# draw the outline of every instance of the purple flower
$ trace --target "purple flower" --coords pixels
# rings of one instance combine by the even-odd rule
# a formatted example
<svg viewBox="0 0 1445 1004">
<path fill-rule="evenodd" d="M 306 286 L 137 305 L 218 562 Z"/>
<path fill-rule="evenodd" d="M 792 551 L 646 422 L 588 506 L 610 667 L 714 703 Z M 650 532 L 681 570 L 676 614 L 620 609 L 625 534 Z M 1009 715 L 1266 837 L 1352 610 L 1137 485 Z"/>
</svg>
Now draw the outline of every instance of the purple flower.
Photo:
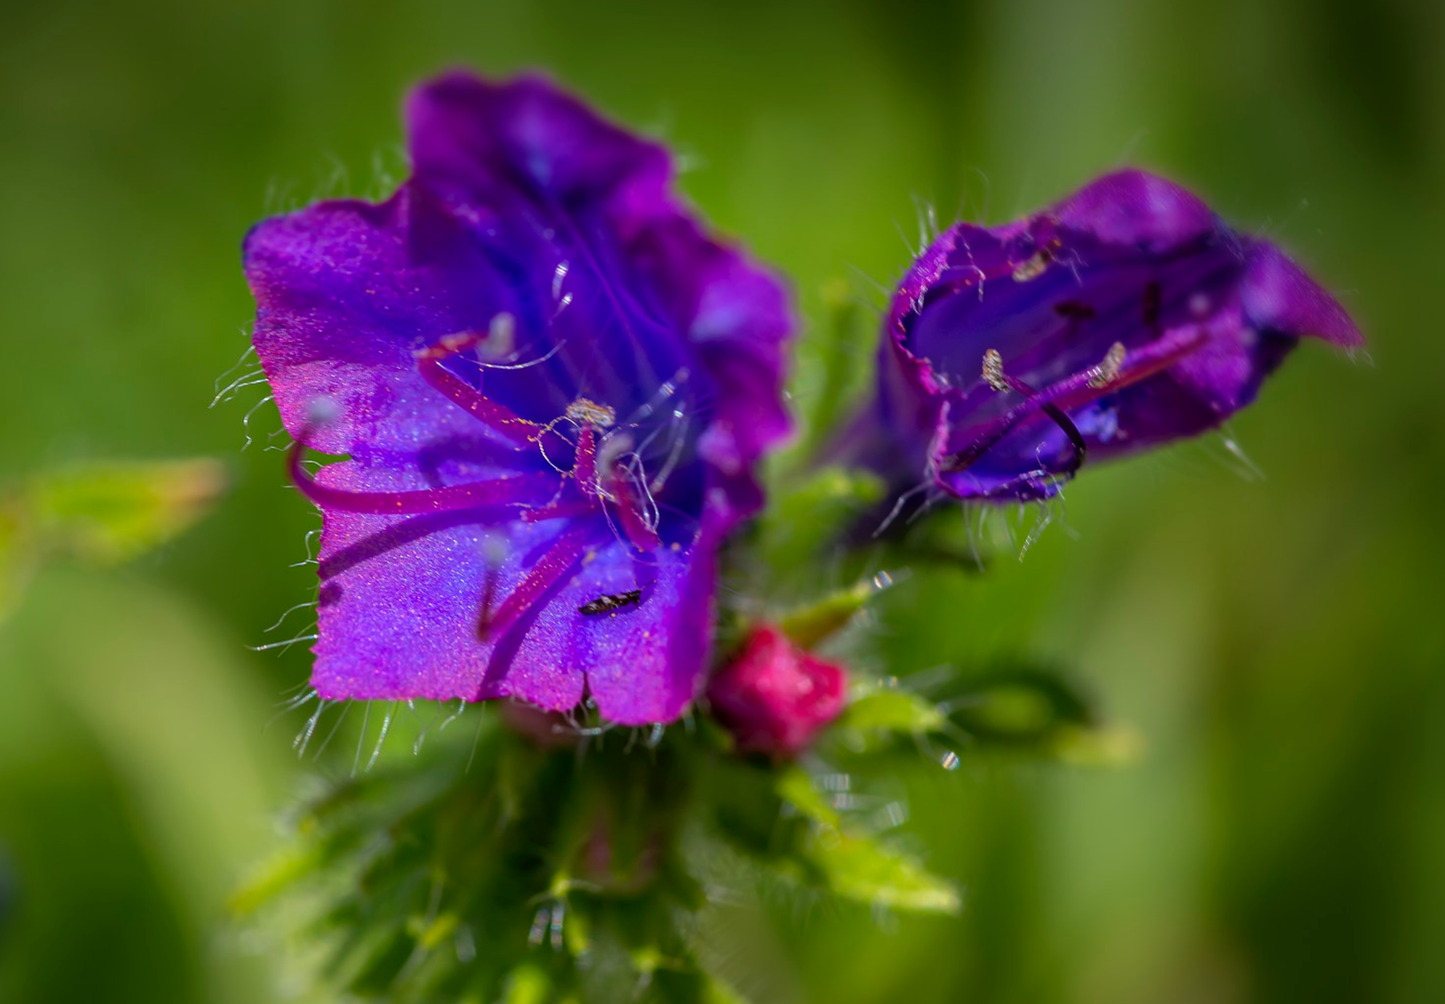
<svg viewBox="0 0 1445 1004">
<path fill-rule="evenodd" d="M 988 228 L 959 223 L 942 234 L 904 276 L 885 321 L 876 400 L 847 433 L 844 455 L 881 471 L 897 485 L 970 499 L 1039 500 L 1051 497 L 1086 461 L 1131 453 L 1212 429 L 1253 400 L 1260 385 L 1304 335 L 1345 346 L 1361 345 L 1360 333 L 1340 305 L 1270 242 L 1232 232 L 1196 197 L 1170 182 L 1137 170 L 1102 177 L 1048 210 L 1008 225 Z"/>
<path fill-rule="evenodd" d="M 665 148 L 626 133 L 539 78 L 494 85 L 458 72 L 426 83 L 406 105 L 413 176 L 384 204 L 334 200 L 258 224 L 245 241 L 245 266 L 258 306 L 254 343 L 291 436 L 293 480 L 323 512 L 318 640 L 312 683 L 324 699 L 480 699 L 510 696 L 562 711 L 591 695 L 604 717 L 624 725 L 672 720 L 695 695 L 711 645 L 717 550 L 723 535 L 761 504 L 755 461 L 790 428 L 781 404 L 782 350 L 791 327 L 790 305 L 780 284 L 737 251 L 708 237 L 671 194 L 672 164 Z M 302 446 L 350 457 L 307 474 Z"/>
</svg>

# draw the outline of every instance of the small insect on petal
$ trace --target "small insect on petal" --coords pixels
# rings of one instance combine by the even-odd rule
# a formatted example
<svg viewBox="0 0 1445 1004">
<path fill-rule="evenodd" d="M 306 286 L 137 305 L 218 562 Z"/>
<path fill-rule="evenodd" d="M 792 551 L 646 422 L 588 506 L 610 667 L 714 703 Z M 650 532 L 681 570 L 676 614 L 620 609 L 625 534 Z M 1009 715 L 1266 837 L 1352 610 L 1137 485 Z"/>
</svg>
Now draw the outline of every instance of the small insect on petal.
<svg viewBox="0 0 1445 1004">
<path fill-rule="evenodd" d="M 626 607 L 639 604 L 641 599 L 641 589 L 617 594 L 603 595 L 578 607 L 578 612 L 584 615 L 593 616 L 616 611 Z"/>
</svg>

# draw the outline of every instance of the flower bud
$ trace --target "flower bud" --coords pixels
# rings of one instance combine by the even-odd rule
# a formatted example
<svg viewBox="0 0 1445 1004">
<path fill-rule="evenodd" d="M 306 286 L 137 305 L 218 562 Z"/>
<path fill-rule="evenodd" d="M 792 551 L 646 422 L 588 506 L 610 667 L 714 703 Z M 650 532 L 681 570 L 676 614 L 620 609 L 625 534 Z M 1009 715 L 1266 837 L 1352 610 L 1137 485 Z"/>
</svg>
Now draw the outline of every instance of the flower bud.
<svg viewBox="0 0 1445 1004">
<path fill-rule="evenodd" d="M 816 733 L 842 713 L 846 698 L 846 673 L 842 668 L 799 648 L 776 626 L 762 623 L 753 629 L 739 653 L 716 674 L 709 687 L 708 698 L 716 715 L 732 733 L 740 750 L 766 753 L 776 758 L 794 757 L 809 745 Z"/>
</svg>

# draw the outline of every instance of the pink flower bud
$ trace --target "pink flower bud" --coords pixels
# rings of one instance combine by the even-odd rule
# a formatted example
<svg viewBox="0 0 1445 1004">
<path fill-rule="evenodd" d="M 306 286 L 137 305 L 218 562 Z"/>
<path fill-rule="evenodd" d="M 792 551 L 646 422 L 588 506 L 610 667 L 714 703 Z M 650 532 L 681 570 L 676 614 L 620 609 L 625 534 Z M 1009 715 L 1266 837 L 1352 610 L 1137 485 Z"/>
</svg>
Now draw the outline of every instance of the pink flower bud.
<svg viewBox="0 0 1445 1004">
<path fill-rule="evenodd" d="M 842 668 L 797 647 L 778 627 L 763 623 L 754 628 L 738 654 L 717 673 L 711 682 L 707 694 L 715 714 L 735 736 L 739 750 L 763 752 L 778 758 L 795 756 L 808 746 L 817 732 L 836 718 L 844 708 L 846 697 L 846 673 Z"/>
</svg>

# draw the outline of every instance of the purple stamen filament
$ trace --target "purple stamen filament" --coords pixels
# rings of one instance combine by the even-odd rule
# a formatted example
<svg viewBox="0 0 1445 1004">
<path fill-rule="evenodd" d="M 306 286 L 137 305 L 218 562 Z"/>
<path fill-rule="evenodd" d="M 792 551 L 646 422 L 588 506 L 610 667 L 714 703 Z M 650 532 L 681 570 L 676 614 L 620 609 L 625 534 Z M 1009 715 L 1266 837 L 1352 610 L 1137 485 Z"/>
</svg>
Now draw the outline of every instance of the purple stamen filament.
<svg viewBox="0 0 1445 1004">
<path fill-rule="evenodd" d="M 581 526 L 564 531 L 542 557 L 536 562 L 509 596 L 493 613 L 490 605 L 485 605 L 478 626 L 479 639 L 487 640 L 506 630 L 550 588 L 575 574 L 586 551 L 589 539 L 595 531 L 591 527 Z"/>
<path fill-rule="evenodd" d="M 575 453 L 573 477 L 582 493 L 590 498 L 598 494 L 596 463 L 596 429 L 590 424 L 584 424 L 580 431 Z"/>
<path fill-rule="evenodd" d="M 388 515 L 428 514 L 476 508 L 515 506 L 523 523 L 604 515 L 607 502 L 616 504 L 623 537 L 639 551 L 650 552 L 661 544 L 655 528 L 642 514 L 641 504 L 624 463 L 603 451 L 608 473 L 599 477 L 596 421 L 607 421 L 611 416 L 607 408 L 579 399 L 573 421 L 579 428 L 572 469 L 560 478 L 553 472 L 530 472 L 492 480 L 409 491 L 383 492 L 352 491 L 320 485 L 303 466 L 306 434 L 298 438 L 289 453 L 289 472 L 297 488 L 320 508 L 349 512 Z M 575 576 L 599 528 L 585 524 L 565 530 L 500 604 L 495 603 L 499 569 L 488 566 L 477 624 L 478 639 L 485 642 L 499 636 L 554 586 Z M 449 355 L 479 345 L 484 336 L 464 333 L 443 338 L 439 344 L 415 353 L 417 369 L 427 384 L 493 431 L 507 437 L 519 450 L 536 446 L 551 427 L 521 418 L 441 366 Z M 566 499 L 568 477 L 577 486 L 572 499 Z"/>
<path fill-rule="evenodd" d="M 439 348 L 430 348 L 416 355 L 418 372 L 430 386 L 466 411 L 488 428 L 500 433 L 520 445 L 534 440 L 542 428 L 535 423 L 522 419 L 504 406 L 493 401 L 442 367 L 441 360 L 446 353 L 438 354 Z"/>
<path fill-rule="evenodd" d="M 1035 388 L 1005 372 L 998 351 L 990 349 L 984 356 L 983 375 L 986 382 L 997 391 L 1012 390 L 1030 402 L 1040 394 Z M 1073 458 L 1062 474 L 1071 474 L 1081 467 L 1087 454 L 1087 444 L 1071 419 L 1051 401 L 1041 400 L 1037 403 L 1041 409 L 1066 435 L 1073 447 Z M 991 446 L 1004 436 L 1017 422 L 1002 427 L 993 438 L 982 438 L 963 454 L 957 456 L 954 461 L 963 461 L 962 467 L 947 466 L 950 472 L 962 470 L 971 465 Z"/>
<path fill-rule="evenodd" d="M 625 469 L 621 463 L 614 464 L 613 475 L 609 482 L 611 493 L 617 501 L 620 522 L 625 536 L 639 551 L 648 552 L 658 547 L 660 540 L 654 528 L 641 517 L 641 502 L 632 486 L 624 476 Z"/>
<path fill-rule="evenodd" d="M 555 491 L 556 479 L 551 474 L 529 473 L 488 481 L 420 490 L 392 492 L 360 492 L 323 486 L 310 477 L 302 464 L 304 441 L 296 440 L 289 453 L 289 472 L 298 489 L 319 507 L 357 513 L 402 515 L 445 512 L 492 506 L 526 505 L 544 502 Z"/>
<path fill-rule="evenodd" d="M 1075 448 L 1074 460 L 1064 473 L 1074 473 L 1084 460 L 1083 438 L 1065 412 L 1162 372 L 1202 346 L 1208 338 L 1207 331 L 1189 326 L 1167 334 L 1142 349 L 1121 354 L 1112 349 L 1103 366 L 1090 367 L 1064 378 L 1040 391 L 1002 372 L 1001 360 L 996 367 L 985 357 L 985 379 L 997 389 L 1009 389 L 1024 396 L 1025 400 L 995 421 L 966 449 L 944 460 L 939 469 L 946 473 L 962 472 L 979 460 L 986 451 L 996 444 L 1023 421 L 1041 411 L 1063 430 Z M 1105 381 L 1106 369 L 1116 371 Z"/>
</svg>

